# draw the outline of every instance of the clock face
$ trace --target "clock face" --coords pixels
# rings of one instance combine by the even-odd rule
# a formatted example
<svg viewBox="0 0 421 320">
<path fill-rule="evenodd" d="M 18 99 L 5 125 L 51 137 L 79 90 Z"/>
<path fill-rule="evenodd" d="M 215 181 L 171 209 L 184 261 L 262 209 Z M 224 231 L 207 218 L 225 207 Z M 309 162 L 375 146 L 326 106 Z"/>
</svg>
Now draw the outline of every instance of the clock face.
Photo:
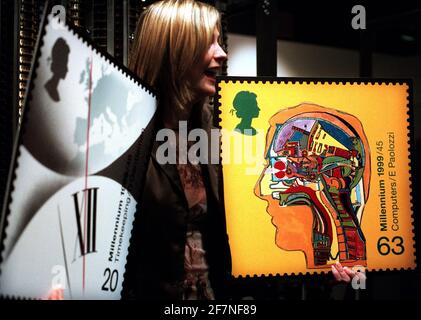
<svg viewBox="0 0 421 320">
<path fill-rule="evenodd" d="M 0 295 L 24 298 L 42 298 L 47 296 L 53 288 L 64 287 L 64 299 L 120 299 L 129 243 L 141 182 L 145 169 L 142 163 L 149 155 L 147 139 L 143 133 L 155 113 L 157 102 L 155 95 L 115 64 L 89 45 L 76 33 L 50 15 L 42 27 L 44 32 L 38 48 L 30 88 L 15 154 L 5 209 L 0 220 L 0 239 L 2 243 L 0 274 Z"/>
<path fill-rule="evenodd" d="M 79 178 L 61 189 L 45 202 L 25 228 L 2 265 L 0 279 L 0 294 L 5 295 L 32 298 L 45 298 L 54 287 L 64 287 L 64 299 L 120 299 L 130 236 L 137 204 L 131 194 L 118 183 L 111 179 L 99 176 L 89 176 L 85 178 Z"/>
</svg>

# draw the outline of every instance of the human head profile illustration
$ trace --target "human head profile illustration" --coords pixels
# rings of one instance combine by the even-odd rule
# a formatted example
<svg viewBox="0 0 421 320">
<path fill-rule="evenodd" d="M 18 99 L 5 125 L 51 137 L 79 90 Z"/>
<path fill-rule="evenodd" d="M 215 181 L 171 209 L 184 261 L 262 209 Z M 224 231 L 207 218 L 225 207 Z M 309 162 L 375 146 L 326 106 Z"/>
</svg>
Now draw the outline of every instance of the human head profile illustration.
<svg viewBox="0 0 421 320">
<path fill-rule="evenodd" d="M 52 49 L 51 56 L 51 67 L 52 77 L 46 82 L 44 86 L 51 99 L 56 102 L 60 101 L 60 96 L 57 88 L 59 83 L 60 79 L 65 79 L 68 71 L 68 57 L 70 52 L 70 48 L 66 42 L 63 38 L 58 38 L 55 43 Z"/>
<path fill-rule="evenodd" d="M 279 111 L 269 119 L 270 125 L 266 138 L 265 158 L 266 166 L 255 185 L 254 192 L 256 196 L 268 203 L 267 212 L 272 217 L 271 221 L 275 228 L 275 245 L 281 249 L 289 251 L 302 251 L 305 256 L 307 268 L 323 268 L 337 260 L 345 265 L 366 265 L 366 242 L 361 226 L 363 211 L 369 195 L 370 165 L 370 155 L 369 146 L 361 122 L 353 115 L 312 104 L 304 103 L 295 107 Z"/>
<path fill-rule="evenodd" d="M 236 116 L 241 119 L 240 123 L 236 126 L 234 130 L 241 133 L 245 135 L 256 135 L 257 131 L 256 129 L 252 127 L 252 119 L 259 116 L 260 109 L 257 102 L 257 96 L 255 93 L 247 91 L 239 91 L 236 95 L 233 101 L 233 106 L 232 113 L 235 111 Z"/>
</svg>

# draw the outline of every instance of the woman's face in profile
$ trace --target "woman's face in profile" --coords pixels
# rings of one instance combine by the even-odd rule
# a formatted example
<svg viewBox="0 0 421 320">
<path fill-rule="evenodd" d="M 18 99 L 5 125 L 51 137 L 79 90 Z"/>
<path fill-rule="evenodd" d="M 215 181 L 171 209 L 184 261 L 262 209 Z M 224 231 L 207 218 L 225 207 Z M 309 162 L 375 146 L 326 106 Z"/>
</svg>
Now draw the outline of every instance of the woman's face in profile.
<svg viewBox="0 0 421 320">
<path fill-rule="evenodd" d="M 196 98 L 201 99 L 215 94 L 216 90 L 216 75 L 220 74 L 223 62 L 227 59 L 227 55 L 218 42 L 219 36 L 219 31 L 215 27 L 212 42 L 205 53 L 201 61 L 197 64 L 192 66 L 189 74 L 188 81 L 192 83 L 194 88 Z"/>
</svg>

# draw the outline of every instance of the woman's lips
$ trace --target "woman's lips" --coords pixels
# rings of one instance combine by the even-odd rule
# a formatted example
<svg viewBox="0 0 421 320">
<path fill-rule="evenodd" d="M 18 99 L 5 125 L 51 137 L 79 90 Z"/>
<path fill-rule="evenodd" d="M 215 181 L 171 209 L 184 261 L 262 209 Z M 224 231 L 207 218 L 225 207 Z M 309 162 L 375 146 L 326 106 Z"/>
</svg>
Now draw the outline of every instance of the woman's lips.
<svg viewBox="0 0 421 320">
<path fill-rule="evenodd" d="M 215 80 L 216 80 L 216 75 L 217 77 L 218 71 L 220 69 L 213 68 L 211 69 L 206 69 L 204 72 L 205 76 L 210 79 Z"/>
<path fill-rule="evenodd" d="M 206 73 L 204 74 L 206 78 L 214 82 L 216 81 L 216 75 L 210 75 Z"/>
</svg>

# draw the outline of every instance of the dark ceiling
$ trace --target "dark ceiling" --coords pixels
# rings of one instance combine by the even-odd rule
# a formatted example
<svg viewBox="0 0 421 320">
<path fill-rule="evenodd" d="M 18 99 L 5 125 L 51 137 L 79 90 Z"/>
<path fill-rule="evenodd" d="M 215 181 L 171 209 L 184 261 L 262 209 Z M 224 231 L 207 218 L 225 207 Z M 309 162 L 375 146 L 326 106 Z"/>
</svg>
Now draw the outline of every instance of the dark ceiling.
<svg viewBox="0 0 421 320">
<path fill-rule="evenodd" d="M 375 52 L 385 53 L 406 56 L 421 55 L 421 4 L 417 1 L 399 1 L 391 3 L 383 1 L 379 3 L 371 1 L 348 2 L 344 1 L 329 2 L 323 1 L 300 1 L 270 0 L 270 3 L 277 5 L 278 39 L 352 49 L 360 49 L 361 31 L 352 29 L 351 20 L 355 16 L 351 11 L 353 6 L 359 4 L 365 6 L 367 21 L 367 31 L 372 38 L 371 44 Z M 226 9 L 228 20 L 228 32 L 249 35 L 256 35 L 256 7 L 262 1 L 240 0 L 229 0 Z"/>
</svg>

